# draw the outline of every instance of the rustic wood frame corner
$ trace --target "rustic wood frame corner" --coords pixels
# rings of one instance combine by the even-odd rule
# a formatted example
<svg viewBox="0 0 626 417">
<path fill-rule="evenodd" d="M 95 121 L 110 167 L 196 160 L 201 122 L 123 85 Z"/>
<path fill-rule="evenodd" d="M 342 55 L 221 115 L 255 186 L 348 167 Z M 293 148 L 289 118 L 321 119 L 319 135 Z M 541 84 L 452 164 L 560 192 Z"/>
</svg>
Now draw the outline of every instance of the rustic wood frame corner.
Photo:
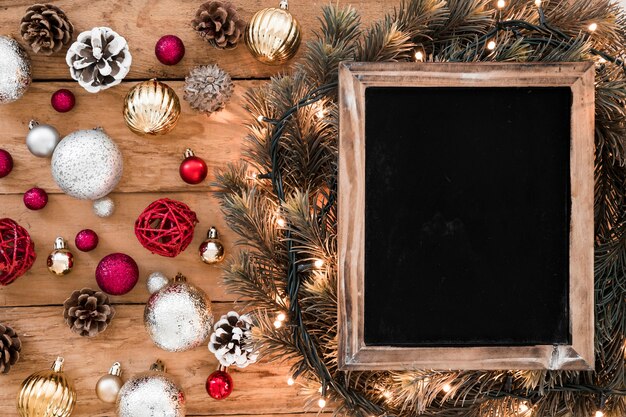
<svg viewBox="0 0 626 417">
<path fill-rule="evenodd" d="M 587 62 L 568 63 L 341 63 L 339 69 L 339 111 L 340 117 L 339 140 L 338 227 L 338 328 L 339 333 L 338 360 L 341 370 L 466 369 L 470 370 L 531 369 L 592 370 L 594 366 L 593 202 L 594 198 L 594 65 Z M 366 346 L 364 340 L 364 278 L 365 193 L 365 89 L 374 86 L 484 87 L 513 86 L 564 86 L 572 89 L 570 164 L 571 214 L 569 253 L 570 278 L 569 287 L 571 345 L 555 345 L 475 347 L 414 347 Z"/>
</svg>

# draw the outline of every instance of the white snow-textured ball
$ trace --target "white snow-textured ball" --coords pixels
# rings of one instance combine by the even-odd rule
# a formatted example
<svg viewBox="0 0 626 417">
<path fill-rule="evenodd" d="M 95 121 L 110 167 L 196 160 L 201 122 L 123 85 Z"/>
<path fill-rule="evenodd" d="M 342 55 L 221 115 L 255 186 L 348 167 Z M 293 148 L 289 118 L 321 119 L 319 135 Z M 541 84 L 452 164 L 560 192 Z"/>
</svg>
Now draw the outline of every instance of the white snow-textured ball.
<svg viewBox="0 0 626 417">
<path fill-rule="evenodd" d="M 104 197 L 97 200 L 93 202 L 93 210 L 96 215 L 101 218 L 110 217 L 113 213 L 115 209 L 115 205 L 113 200 L 109 197 Z"/>
<path fill-rule="evenodd" d="M 153 294 L 168 285 L 170 281 L 168 277 L 164 273 L 156 271 L 150 274 L 147 279 L 147 288 L 150 294 Z"/>
<path fill-rule="evenodd" d="M 16 40 L 5 36 L 0 36 L 0 104 L 6 104 L 17 100 L 21 98 L 31 84 L 31 65 L 29 56 Z"/>
<path fill-rule="evenodd" d="M 76 131 L 65 137 L 56 148 L 53 154 L 51 163 L 52 175 L 55 181 L 64 193 L 76 198 L 94 200 L 104 197 L 112 191 L 121 179 L 123 168 L 123 160 L 121 152 L 113 140 L 100 129 Z"/>
</svg>

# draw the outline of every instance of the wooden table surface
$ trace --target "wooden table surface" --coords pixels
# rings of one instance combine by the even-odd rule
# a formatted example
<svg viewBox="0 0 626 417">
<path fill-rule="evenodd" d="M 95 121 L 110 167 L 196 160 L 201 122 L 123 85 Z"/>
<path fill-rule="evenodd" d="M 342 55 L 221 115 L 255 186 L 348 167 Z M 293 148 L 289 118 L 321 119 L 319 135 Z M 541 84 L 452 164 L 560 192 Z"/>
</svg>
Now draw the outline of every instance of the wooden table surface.
<svg viewBox="0 0 626 417">
<path fill-rule="evenodd" d="M 190 22 L 202 0 L 66 0 L 51 2 L 62 8 L 75 26 L 75 35 L 96 26 L 110 26 L 128 40 L 133 58 L 131 71 L 122 84 L 97 94 L 89 94 L 70 78 L 63 51 L 51 57 L 32 54 L 34 82 L 22 100 L 0 107 L 0 147 L 12 153 L 15 163 L 13 173 L 0 180 L 0 217 L 10 217 L 25 227 L 34 239 L 38 256 L 32 269 L 9 287 L 0 287 L 0 322 L 16 328 L 23 342 L 22 359 L 8 375 L 0 375 L 0 416 L 16 416 L 15 399 L 22 380 L 32 372 L 49 367 L 57 355 L 65 356 L 67 373 L 74 379 L 79 398 L 73 416 L 115 416 L 114 407 L 100 402 L 94 392 L 95 383 L 116 360 L 122 362 L 126 377 L 145 370 L 158 357 L 165 362 L 170 373 L 183 385 L 188 397 L 188 416 L 244 415 L 249 416 L 302 416 L 304 401 L 296 387 L 286 386 L 289 365 L 259 363 L 242 370 L 231 368 L 235 388 L 228 400 L 216 401 L 206 395 L 204 384 L 207 376 L 216 368 L 217 362 L 205 345 L 185 353 L 167 353 L 152 344 L 143 327 L 143 305 L 149 296 L 144 281 L 151 271 L 162 271 L 171 276 L 180 270 L 195 284 L 203 288 L 211 298 L 217 316 L 231 310 L 236 297 L 227 293 L 221 284 L 220 269 L 200 263 L 196 250 L 211 224 L 219 229 L 228 252 L 233 253 L 237 237 L 227 228 L 209 186 L 213 174 L 201 185 L 191 186 L 184 183 L 177 172 L 185 148 L 190 147 L 209 164 L 209 170 L 240 158 L 246 122 L 252 119 L 242 107 L 244 92 L 287 68 L 266 66 L 255 61 L 243 45 L 231 51 L 219 51 L 208 46 L 191 28 Z M 74 130 L 102 126 L 123 150 L 125 168 L 123 178 L 112 196 L 117 205 L 113 217 L 102 219 L 92 213 L 90 202 L 76 200 L 61 193 L 50 176 L 50 161 L 30 154 L 24 142 L 30 119 L 54 125 L 64 136 Z M 208 117 L 193 112 L 185 102 L 178 126 L 165 137 L 146 139 L 132 134 L 125 125 L 122 116 L 123 98 L 130 87 L 140 80 L 157 77 L 175 89 L 182 101 L 183 78 L 193 66 L 217 63 L 235 79 L 235 95 L 226 110 Z M 71 334 L 62 317 L 62 303 L 73 291 L 84 287 L 97 288 L 94 276 L 95 266 L 103 256 L 118 251 L 131 255 L 140 266 L 140 282 L 129 294 L 113 298 L 118 311 L 109 329 L 92 340 Z M 174 259 L 153 255 L 139 245 L 133 231 L 134 220 L 149 203 L 163 196 L 183 201 L 197 212 L 199 220 L 194 239 L 187 251 Z M 68 238 L 77 264 L 70 276 L 58 278 L 47 273 L 45 261 L 56 236 Z M 177 34 L 187 46 L 185 58 L 176 66 L 162 66 L 154 56 L 154 43 L 164 34 Z M 19 22 L 31 1 L 0 0 L 0 35 L 11 35 L 24 44 L 19 35 Z M 291 0 L 290 10 L 302 24 L 305 42 L 319 25 L 317 21 L 323 1 Z M 379 18 L 396 3 L 389 0 L 342 0 L 339 4 L 351 4 L 359 10 L 365 23 Z M 50 94 L 60 88 L 72 89 L 77 98 L 77 106 L 67 114 L 56 113 L 50 106 Z M 28 211 L 21 201 L 23 192 L 34 186 L 43 187 L 50 195 L 49 205 L 41 211 Z M 83 228 L 93 228 L 100 236 L 100 246 L 91 253 L 80 253 L 73 245 L 74 235 Z M 234 0 L 246 21 L 259 9 L 278 5 L 278 0 Z"/>
</svg>

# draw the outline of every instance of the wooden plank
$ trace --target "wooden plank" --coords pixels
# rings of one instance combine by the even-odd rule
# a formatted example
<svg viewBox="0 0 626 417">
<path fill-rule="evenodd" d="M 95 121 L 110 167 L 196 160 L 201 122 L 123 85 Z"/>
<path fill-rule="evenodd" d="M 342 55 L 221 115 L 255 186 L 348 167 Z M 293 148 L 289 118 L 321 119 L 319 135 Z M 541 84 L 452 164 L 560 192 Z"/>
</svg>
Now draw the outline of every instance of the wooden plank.
<svg viewBox="0 0 626 417">
<path fill-rule="evenodd" d="M 217 63 L 235 78 L 265 78 L 287 70 L 288 66 L 269 66 L 258 62 L 250 54 L 243 43 L 233 50 L 223 51 L 211 47 L 196 34 L 190 23 L 202 1 L 196 0 L 158 1 L 142 0 L 123 0 L 91 1 L 88 6 L 82 2 L 65 0 L 54 3 L 65 11 L 75 28 L 75 35 L 96 26 L 109 26 L 127 39 L 133 59 L 128 79 L 140 79 L 153 77 L 182 79 L 194 66 Z M 299 21 L 303 31 L 303 44 L 300 49 L 301 54 L 305 43 L 319 27 L 318 18 L 322 7 L 327 1 L 290 0 L 290 10 Z M 70 79 L 69 70 L 65 61 L 66 48 L 51 57 L 32 54 L 35 79 Z M 0 0 L 0 25 L 3 29 L 3 35 L 11 35 L 25 45 L 19 33 L 19 23 L 26 9 L 33 3 L 29 0 Z M 165 34 L 175 34 L 182 39 L 186 47 L 186 56 L 177 66 L 166 66 L 159 63 L 154 54 L 154 47 L 157 40 Z M 365 23 L 380 19 L 385 11 L 392 9 L 395 3 L 373 0 L 343 0 L 339 5 L 353 5 L 360 13 Z M 242 18 L 248 21 L 255 12 L 266 7 L 277 7 L 279 0 L 234 1 Z"/>
<path fill-rule="evenodd" d="M 145 280 L 148 274 L 154 271 L 162 271 L 170 276 L 180 272 L 186 275 L 190 281 L 204 289 L 213 301 L 233 301 L 235 296 L 226 292 L 221 279 L 221 265 L 207 265 L 201 262 L 198 255 L 198 247 L 205 238 L 209 226 L 215 225 L 225 246 L 227 257 L 235 251 L 234 246 L 238 238 L 225 224 L 216 200 L 206 193 L 135 193 L 131 194 L 114 194 L 117 210 L 111 217 L 102 219 L 93 214 L 90 202 L 74 199 L 63 194 L 52 195 L 46 208 L 39 211 L 31 211 L 25 208 L 19 195 L 0 196 L 0 216 L 12 218 L 28 230 L 36 245 L 37 258 L 32 269 L 8 287 L 0 287 L 0 306 L 20 306 L 62 304 L 73 290 L 85 287 L 97 288 L 94 275 L 95 268 L 102 257 L 114 252 L 123 252 L 133 257 L 139 265 L 140 280 L 134 289 L 126 295 L 114 298 L 116 302 L 135 303 L 144 303 L 149 296 L 146 289 Z M 152 254 L 141 246 L 134 234 L 134 220 L 148 204 L 161 197 L 177 199 L 186 203 L 196 212 L 200 222 L 196 227 L 194 239 L 187 250 L 174 259 Z M 53 241 L 57 235 L 62 236 L 69 242 L 76 264 L 72 272 L 65 277 L 56 277 L 49 273 L 46 266 L 46 259 L 52 248 Z M 91 228 L 99 234 L 99 245 L 94 251 L 86 253 L 76 250 L 74 243 L 76 233 L 85 228 Z"/>
<path fill-rule="evenodd" d="M 50 159 L 34 157 L 24 145 L 29 121 L 33 119 L 55 126 L 62 136 L 79 129 L 90 129 L 100 125 L 116 142 L 124 155 L 124 174 L 116 190 L 121 192 L 150 191 L 207 191 L 215 168 L 240 159 L 243 139 L 246 134 L 245 123 L 253 120 L 242 106 L 244 93 L 251 87 L 261 85 L 259 81 L 236 82 L 234 97 L 225 110 L 209 117 L 193 111 L 182 98 L 183 82 L 169 82 L 170 86 L 175 89 L 181 99 L 182 113 L 177 126 L 168 135 L 154 138 L 144 138 L 132 133 L 125 124 L 122 114 L 124 99 L 127 92 L 135 83 L 124 83 L 95 95 L 73 87 L 77 97 L 77 105 L 70 113 L 59 114 L 50 105 L 50 95 L 59 88 L 72 88 L 72 84 L 67 82 L 35 83 L 21 100 L 0 107 L 0 130 L 3 134 L 1 147 L 12 153 L 15 164 L 14 169 L 10 175 L 0 180 L 0 194 L 22 193 L 32 186 L 39 186 L 50 192 L 60 192 L 50 173 Z M 183 182 L 177 172 L 186 147 L 190 147 L 209 165 L 209 175 L 203 183 L 191 186 Z"/>
<path fill-rule="evenodd" d="M 186 394 L 189 415 L 211 415 L 297 413 L 303 410 L 304 399 L 298 392 L 297 387 L 288 387 L 286 381 L 290 366 L 262 363 L 252 365 L 245 369 L 229 368 L 234 381 L 234 391 L 230 397 L 221 401 L 212 400 L 205 392 L 205 382 L 208 375 L 216 369 L 217 361 L 204 345 L 184 353 L 165 352 L 154 346 L 143 328 L 143 306 L 129 305 L 118 305 L 116 316 L 107 330 L 91 340 L 74 335 L 63 322 L 62 307 L 0 308 L 0 321 L 10 325 L 18 331 L 23 344 L 21 361 L 6 375 L 0 375 L 0 416 L 17 416 L 15 409 L 15 399 L 24 378 L 36 371 L 49 368 L 56 356 L 63 356 L 65 360 L 65 370 L 74 382 L 78 397 L 74 417 L 114 416 L 114 407 L 100 402 L 95 395 L 94 388 L 99 377 L 106 373 L 113 362 L 120 361 L 124 370 L 123 379 L 148 369 L 155 359 L 160 359 L 168 366 L 168 371 L 182 386 Z M 224 314 L 231 308 L 229 304 L 213 304 L 216 315 Z"/>
</svg>

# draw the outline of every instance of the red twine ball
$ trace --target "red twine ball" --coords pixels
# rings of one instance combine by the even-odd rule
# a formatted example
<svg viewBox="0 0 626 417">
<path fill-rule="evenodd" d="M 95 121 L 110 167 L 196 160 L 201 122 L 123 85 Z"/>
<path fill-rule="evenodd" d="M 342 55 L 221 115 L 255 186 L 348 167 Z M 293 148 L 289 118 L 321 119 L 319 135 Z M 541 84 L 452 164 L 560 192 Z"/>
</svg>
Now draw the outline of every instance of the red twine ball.
<svg viewBox="0 0 626 417">
<path fill-rule="evenodd" d="M 28 232 L 21 226 L 11 219 L 4 218 L 0 220 L 0 285 L 5 286 L 10 284 L 29 270 L 32 266 L 36 258 L 34 244 Z"/>
<path fill-rule="evenodd" d="M 138 281 L 139 271 L 138 266 L 132 257 L 122 253 L 113 253 L 103 258 L 98 265 L 95 273 L 98 286 L 106 293 L 112 295 L 122 295 L 127 293 L 132 290 Z"/>
<path fill-rule="evenodd" d="M 6 176 L 12 171 L 13 167 L 13 159 L 10 153 L 4 149 L 0 149 L 0 179 Z"/>
<path fill-rule="evenodd" d="M 79 231 L 75 238 L 75 245 L 79 250 L 84 252 L 88 252 L 96 248 L 99 242 L 99 238 L 95 231 L 89 229 L 86 229 Z"/>
<path fill-rule="evenodd" d="M 40 188 L 35 187 L 30 189 L 24 193 L 23 200 L 26 207 L 31 210 L 38 210 L 42 209 L 47 205 L 48 201 L 48 195 L 46 191 Z"/>
<path fill-rule="evenodd" d="M 72 110 L 75 105 L 75 96 L 70 90 L 66 89 L 60 89 L 55 92 L 51 97 L 51 104 L 54 109 L 58 112 L 64 113 Z"/>
<path fill-rule="evenodd" d="M 174 65 L 181 61 L 185 53 L 185 48 L 182 40 L 178 37 L 174 35 L 165 35 L 158 40 L 155 46 L 155 54 L 157 58 L 162 64 L 169 65 Z"/>
<path fill-rule="evenodd" d="M 207 378 L 206 385 L 206 390 L 209 395 L 213 398 L 217 400 L 223 399 L 227 397 L 232 393 L 233 389 L 233 381 L 231 377 L 228 373 L 224 371 L 218 370 L 213 373 Z"/>
<path fill-rule="evenodd" d="M 195 225 L 198 221 L 196 214 L 185 203 L 165 198 L 154 201 L 141 213 L 135 223 L 135 234 L 141 245 L 153 253 L 167 257 L 175 257 L 187 248 L 193 238 Z"/>
</svg>

